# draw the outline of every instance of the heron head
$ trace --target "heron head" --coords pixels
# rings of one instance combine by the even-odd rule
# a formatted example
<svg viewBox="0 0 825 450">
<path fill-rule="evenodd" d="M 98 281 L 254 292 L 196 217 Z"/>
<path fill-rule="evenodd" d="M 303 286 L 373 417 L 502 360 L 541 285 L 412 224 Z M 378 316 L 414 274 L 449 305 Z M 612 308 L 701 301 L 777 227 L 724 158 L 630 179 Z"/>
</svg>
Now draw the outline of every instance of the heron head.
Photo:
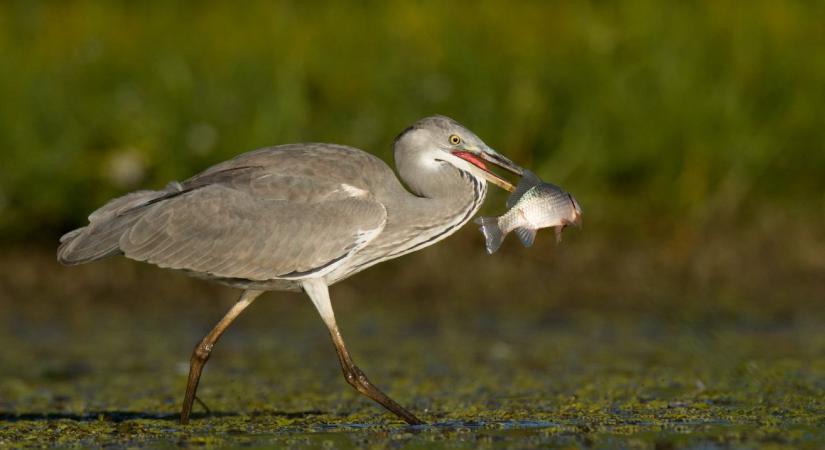
<svg viewBox="0 0 825 450">
<path fill-rule="evenodd" d="M 444 165 L 450 165 L 473 176 L 490 182 L 508 191 L 514 191 L 514 186 L 491 170 L 491 166 L 497 166 L 519 176 L 523 174 L 523 169 L 485 144 L 482 140 L 471 131 L 454 120 L 444 116 L 432 116 L 420 120 L 405 130 L 397 137 L 394 145 L 396 162 L 402 175 L 406 166 L 413 162 L 418 170 L 422 167 L 438 168 Z"/>
</svg>

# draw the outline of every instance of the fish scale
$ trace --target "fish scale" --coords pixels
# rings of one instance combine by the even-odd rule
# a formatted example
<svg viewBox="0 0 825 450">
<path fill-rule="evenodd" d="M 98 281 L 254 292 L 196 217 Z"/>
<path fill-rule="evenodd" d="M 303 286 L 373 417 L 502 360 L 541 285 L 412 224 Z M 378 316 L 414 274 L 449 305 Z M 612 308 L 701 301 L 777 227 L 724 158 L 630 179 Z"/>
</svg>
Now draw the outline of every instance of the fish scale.
<svg viewBox="0 0 825 450">
<path fill-rule="evenodd" d="M 500 246 L 507 234 L 514 231 L 526 247 L 533 245 L 537 229 L 555 227 L 556 242 L 561 242 L 561 232 L 566 226 L 573 225 L 579 226 L 581 222 L 581 208 L 577 201 L 560 187 L 550 183 L 545 183 L 530 171 L 525 170 L 523 177 L 513 194 L 507 201 L 507 205 L 510 209 L 504 214 L 498 217 L 482 217 L 476 220 L 486 240 L 486 250 L 492 255 Z"/>
</svg>

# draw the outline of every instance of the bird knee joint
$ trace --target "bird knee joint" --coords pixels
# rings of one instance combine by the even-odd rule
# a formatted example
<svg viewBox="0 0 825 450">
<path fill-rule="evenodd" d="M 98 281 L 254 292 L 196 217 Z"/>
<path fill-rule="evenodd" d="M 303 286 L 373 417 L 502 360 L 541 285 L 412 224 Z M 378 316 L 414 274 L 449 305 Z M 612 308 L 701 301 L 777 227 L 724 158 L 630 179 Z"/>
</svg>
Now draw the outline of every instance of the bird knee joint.
<svg viewBox="0 0 825 450">
<path fill-rule="evenodd" d="M 214 344 L 198 344 L 193 352 L 193 356 L 199 360 L 204 361 L 208 359 L 211 353 Z"/>
<path fill-rule="evenodd" d="M 367 378 L 365 374 L 359 370 L 349 370 L 345 372 L 346 382 L 358 390 L 362 391 L 366 389 L 370 386 L 370 382 Z"/>
<path fill-rule="evenodd" d="M 346 372 L 345 374 L 345 378 L 348 384 L 352 385 L 353 387 L 357 387 L 358 381 L 357 382 L 358 378 L 357 375 L 352 372 Z"/>
</svg>

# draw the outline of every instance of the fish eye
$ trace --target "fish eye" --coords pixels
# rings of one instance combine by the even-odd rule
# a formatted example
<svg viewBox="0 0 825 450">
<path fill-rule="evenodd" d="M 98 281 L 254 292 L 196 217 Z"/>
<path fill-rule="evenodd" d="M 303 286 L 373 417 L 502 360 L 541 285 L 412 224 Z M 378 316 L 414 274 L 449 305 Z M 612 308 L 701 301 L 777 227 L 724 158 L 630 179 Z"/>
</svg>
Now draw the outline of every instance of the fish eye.
<svg viewBox="0 0 825 450">
<path fill-rule="evenodd" d="M 457 135 L 454 134 L 449 137 L 449 140 L 452 145 L 457 145 L 461 143 L 461 138 Z"/>
</svg>

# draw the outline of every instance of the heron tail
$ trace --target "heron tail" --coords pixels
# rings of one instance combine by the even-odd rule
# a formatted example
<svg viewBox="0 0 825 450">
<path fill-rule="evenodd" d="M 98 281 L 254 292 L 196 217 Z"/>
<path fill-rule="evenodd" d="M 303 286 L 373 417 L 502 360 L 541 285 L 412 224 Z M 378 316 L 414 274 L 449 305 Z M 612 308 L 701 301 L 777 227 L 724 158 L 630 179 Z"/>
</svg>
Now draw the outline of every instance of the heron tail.
<svg viewBox="0 0 825 450">
<path fill-rule="evenodd" d="M 475 222 L 479 225 L 479 227 L 486 240 L 486 249 L 489 254 L 492 254 L 500 248 L 505 236 L 499 224 L 499 219 L 495 217 L 478 217 Z"/>
<path fill-rule="evenodd" d="M 76 229 L 65 234 L 60 238 L 60 245 L 57 252 L 57 260 L 64 265 L 74 265 L 92 261 L 115 255 L 120 253 L 119 244 L 120 238 L 142 215 L 134 213 L 141 207 L 170 195 L 170 189 L 159 191 L 138 191 L 112 200 L 94 212 L 89 217 L 89 225 Z"/>
</svg>

